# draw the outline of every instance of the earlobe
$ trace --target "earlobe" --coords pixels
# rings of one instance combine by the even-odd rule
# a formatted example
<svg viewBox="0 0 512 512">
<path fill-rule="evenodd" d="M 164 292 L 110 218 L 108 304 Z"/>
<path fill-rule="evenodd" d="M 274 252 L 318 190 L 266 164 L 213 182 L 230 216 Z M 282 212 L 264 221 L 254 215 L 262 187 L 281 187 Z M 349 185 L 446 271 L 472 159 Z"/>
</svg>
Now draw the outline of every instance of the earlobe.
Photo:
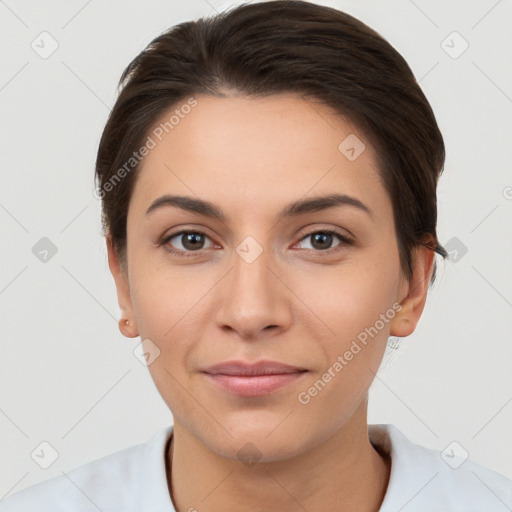
<svg viewBox="0 0 512 512">
<path fill-rule="evenodd" d="M 390 326 L 390 335 L 400 337 L 406 337 L 413 333 L 418 323 L 424 308 L 433 268 L 435 253 L 433 249 L 420 245 L 415 248 L 413 256 L 413 273 L 409 281 L 404 281 L 405 286 L 401 287 L 399 298 L 404 297 L 400 301 L 402 308 L 393 319 Z M 403 290 L 405 287 L 405 295 Z"/>
<path fill-rule="evenodd" d="M 119 306 L 121 310 L 121 319 L 118 323 L 120 332 L 126 337 L 133 338 L 139 335 L 133 312 L 130 292 L 130 288 L 127 273 L 120 261 L 117 253 L 113 245 L 111 235 L 106 235 L 106 241 L 109 267 L 115 282 Z"/>
<path fill-rule="evenodd" d="M 138 332 L 133 333 L 130 320 L 125 318 L 121 318 L 118 323 L 120 332 L 126 337 L 131 338 L 137 337 L 138 336 Z"/>
</svg>

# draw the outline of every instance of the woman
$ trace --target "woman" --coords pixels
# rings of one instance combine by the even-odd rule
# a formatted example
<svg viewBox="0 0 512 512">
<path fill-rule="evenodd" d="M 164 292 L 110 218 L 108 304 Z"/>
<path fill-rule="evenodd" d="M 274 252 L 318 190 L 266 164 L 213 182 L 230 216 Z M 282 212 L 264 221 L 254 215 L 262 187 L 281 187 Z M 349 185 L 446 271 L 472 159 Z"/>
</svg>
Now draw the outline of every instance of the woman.
<svg viewBox="0 0 512 512">
<path fill-rule="evenodd" d="M 174 423 L 145 444 L 126 449 L 9 497 L 0 506 L 1 511 L 61 510 L 144 511 L 344 511 L 377 512 L 453 510 L 489 511 L 512 506 L 511 480 L 468 460 L 450 466 L 434 451 L 411 443 L 394 425 L 367 425 L 367 393 L 381 362 L 389 336 L 406 337 L 415 330 L 436 272 L 435 254 L 448 256 L 436 237 L 436 185 L 444 163 L 444 144 L 432 110 L 404 59 L 377 33 L 344 12 L 304 2 L 284 0 L 243 5 L 215 17 L 178 25 L 155 39 L 126 69 L 121 79 L 122 89 L 102 135 L 96 169 L 109 262 L 123 316 L 119 328 L 126 337 L 142 337 L 145 361 L 157 388 L 173 415 Z"/>
</svg>

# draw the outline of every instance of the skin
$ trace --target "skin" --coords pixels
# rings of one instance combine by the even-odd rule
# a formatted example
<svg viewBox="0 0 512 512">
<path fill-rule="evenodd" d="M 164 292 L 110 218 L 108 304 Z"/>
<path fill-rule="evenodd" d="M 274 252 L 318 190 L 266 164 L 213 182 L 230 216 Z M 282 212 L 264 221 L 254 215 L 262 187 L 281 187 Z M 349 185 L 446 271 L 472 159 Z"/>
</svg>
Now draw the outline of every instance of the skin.
<svg viewBox="0 0 512 512">
<path fill-rule="evenodd" d="M 199 104 L 144 158 L 128 210 L 127 268 L 125 272 L 107 236 L 109 265 L 116 284 L 120 308 L 130 325 L 120 327 L 125 336 L 152 340 L 161 353 L 148 367 L 156 386 L 174 417 L 174 436 L 169 454 L 169 486 L 176 510 L 225 511 L 377 511 L 387 490 L 391 461 L 376 451 L 369 441 L 367 431 L 367 396 L 390 335 L 404 337 L 413 333 L 424 307 L 434 258 L 434 251 L 418 246 L 411 280 L 406 280 L 401 272 L 391 202 L 378 174 L 374 150 L 358 128 L 323 106 L 290 93 L 261 98 L 195 96 Z M 308 369 L 297 381 L 262 397 L 238 397 L 216 387 L 199 369 L 231 359 L 254 361 L 269 359 Z M 352 341 L 397 302 L 402 308 L 379 332 L 306 406 L 296 398 L 314 384 L 350 346 Z M 275 215 L 286 205 L 297 200 L 337 193 L 356 197 L 371 209 L 373 215 L 345 205 L 278 221 Z M 191 196 L 215 203 L 227 216 L 226 223 L 172 206 L 145 215 L 150 203 L 165 193 Z M 173 256 L 159 240 L 183 229 L 207 234 L 192 257 Z M 367 147 L 355 161 L 349 161 L 337 146 L 350 134 L 355 134 Z M 349 246 L 334 236 L 325 250 L 306 234 L 329 229 L 354 238 Z M 249 264 L 235 250 L 248 235 L 254 238 L 264 251 Z M 236 454 L 249 441 L 258 452 L 258 463 L 247 465 Z M 193 254 L 194 248 L 177 235 L 166 245 Z M 175 106 L 158 121 L 167 121 Z"/>
</svg>

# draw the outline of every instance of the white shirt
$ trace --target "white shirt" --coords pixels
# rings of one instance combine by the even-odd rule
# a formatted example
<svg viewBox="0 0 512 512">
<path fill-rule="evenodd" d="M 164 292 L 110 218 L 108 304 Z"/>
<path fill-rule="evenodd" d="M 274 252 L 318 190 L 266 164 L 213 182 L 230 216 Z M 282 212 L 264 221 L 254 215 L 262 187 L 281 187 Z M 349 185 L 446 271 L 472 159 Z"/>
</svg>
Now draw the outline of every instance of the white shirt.
<svg viewBox="0 0 512 512">
<path fill-rule="evenodd" d="M 131 447 L 86 464 L 64 474 L 22 490 L 0 501 L 0 512 L 176 512 L 169 494 L 166 476 L 165 459 L 166 448 L 173 431 L 172 425 L 159 431 L 149 442 Z M 457 458 L 450 449 L 443 457 L 440 452 L 411 443 L 393 424 L 368 425 L 369 437 L 372 444 L 390 455 L 392 464 L 390 478 L 386 494 L 379 512 L 505 512 L 512 509 L 512 480 L 504 476 L 471 461 Z"/>
</svg>

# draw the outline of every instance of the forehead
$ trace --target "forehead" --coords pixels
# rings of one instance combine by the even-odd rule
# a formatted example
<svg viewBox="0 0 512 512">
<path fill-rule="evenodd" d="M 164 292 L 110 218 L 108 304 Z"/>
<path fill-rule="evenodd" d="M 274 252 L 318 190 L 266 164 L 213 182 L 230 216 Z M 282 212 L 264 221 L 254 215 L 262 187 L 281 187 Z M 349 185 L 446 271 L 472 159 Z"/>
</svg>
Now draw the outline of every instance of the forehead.
<svg viewBox="0 0 512 512">
<path fill-rule="evenodd" d="M 374 150 L 365 136 L 356 126 L 327 107 L 293 94 L 280 94 L 264 98 L 195 96 L 195 106 L 186 109 L 187 99 L 164 112 L 147 133 L 154 143 L 139 167 L 139 175 L 131 198 L 129 215 L 141 217 L 156 198 L 164 194 L 176 194 L 193 196 L 219 204 L 228 212 L 231 207 L 238 214 L 246 215 L 281 210 L 282 205 L 308 195 L 321 195 L 339 193 L 357 197 L 381 215 L 387 215 L 390 205 L 378 172 Z"/>
</svg>

